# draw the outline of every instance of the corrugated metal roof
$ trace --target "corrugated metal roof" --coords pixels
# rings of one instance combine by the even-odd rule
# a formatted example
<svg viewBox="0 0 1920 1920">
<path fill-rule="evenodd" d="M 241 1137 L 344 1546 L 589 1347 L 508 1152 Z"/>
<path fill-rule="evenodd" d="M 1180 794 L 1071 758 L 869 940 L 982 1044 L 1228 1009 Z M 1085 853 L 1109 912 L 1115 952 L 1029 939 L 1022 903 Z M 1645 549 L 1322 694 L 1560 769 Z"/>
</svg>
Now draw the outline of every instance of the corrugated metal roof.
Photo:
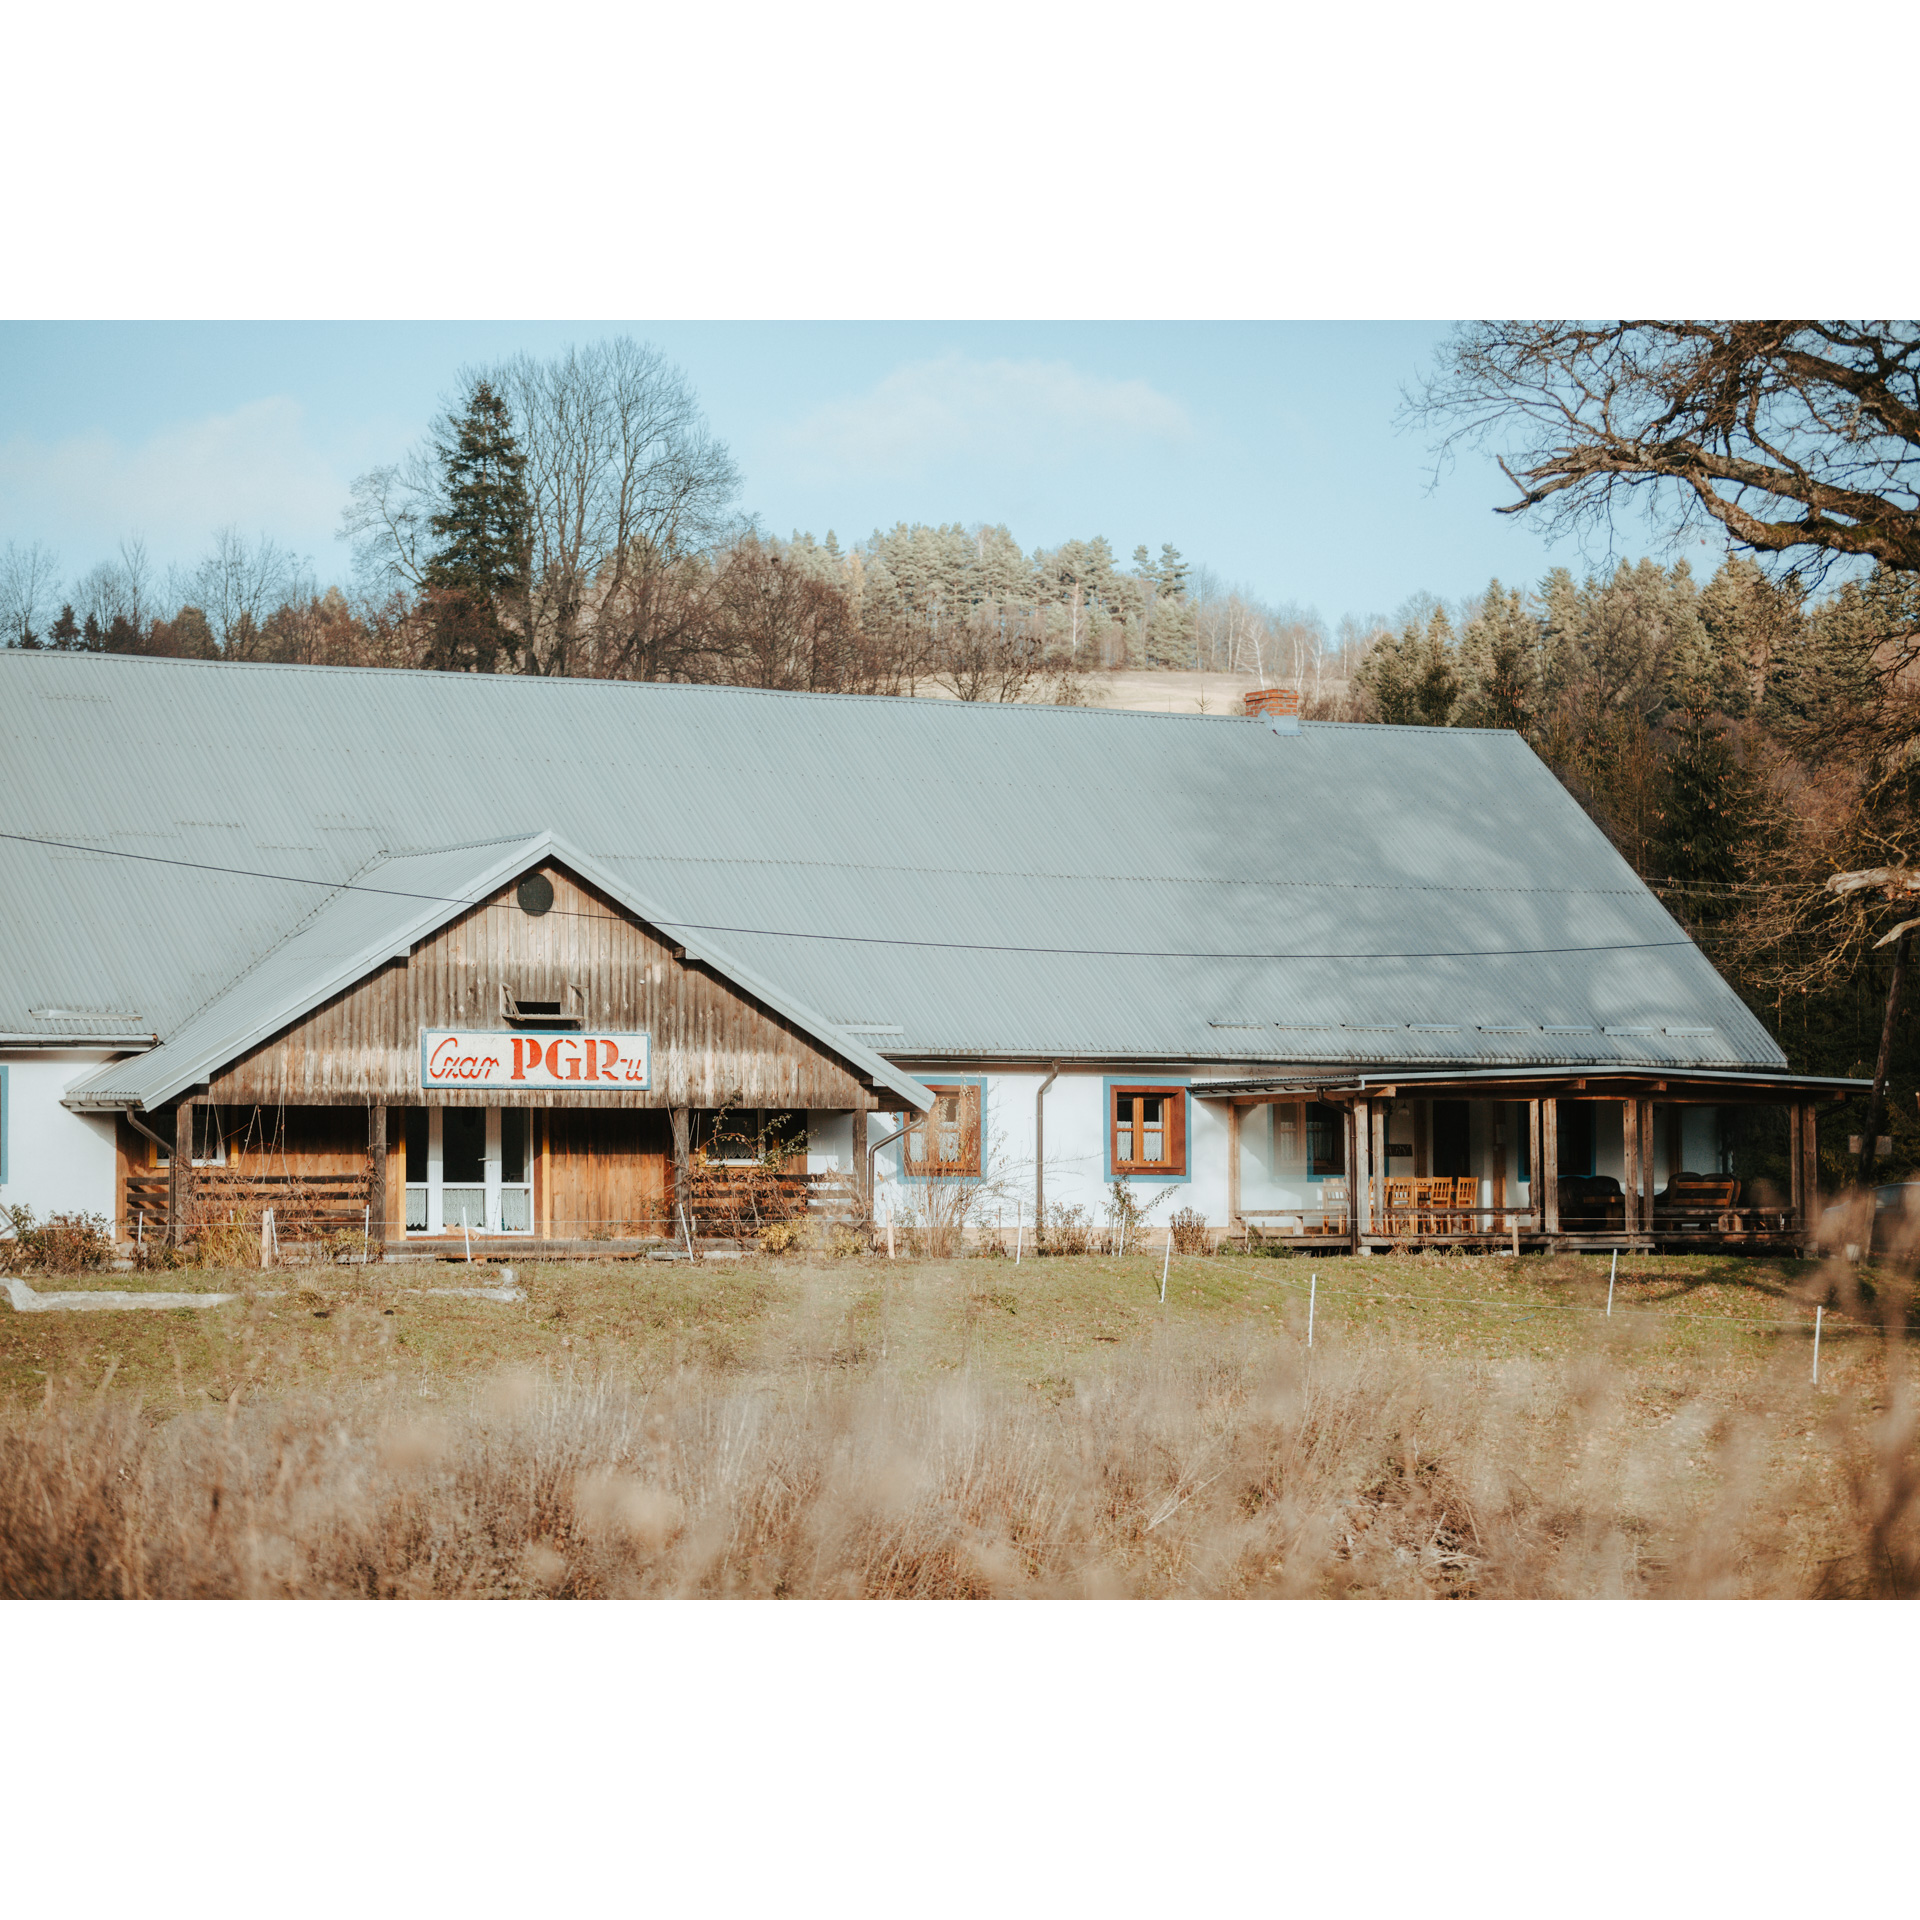
<svg viewBox="0 0 1920 1920">
<path fill-rule="evenodd" d="M 593 862 L 555 836 L 542 834 L 377 861 L 324 899 L 279 943 L 150 1053 L 105 1065 L 70 1088 L 66 1103 L 77 1106 L 135 1104 L 147 1109 L 165 1103 L 391 959 L 405 956 L 414 944 L 463 911 L 495 894 L 516 875 L 551 859 L 569 867 L 644 919 L 655 919 L 651 903 L 631 897 Z M 929 1091 L 774 984 L 759 979 L 711 942 L 687 952 L 708 962 L 922 1110 L 933 1101 Z"/>
<path fill-rule="evenodd" d="M 691 944 L 716 943 L 742 967 L 899 1059 L 1000 1055 L 1238 1062 L 1620 1064 L 1781 1068 L 1785 1059 L 1760 1025 L 1525 744 L 1508 733 L 1309 724 L 1293 736 L 1241 719 L 772 693 L 740 689 L 220 664 L 18 652 L 0 655 L 0 827 L 69 847 L 0 841 L 0 1032 L 41 1031 L 32 1007 L 116 1009 L 165 1037 L 286 939 L 340 883 L 419 849 L 554 832 Z"/>
</svg>

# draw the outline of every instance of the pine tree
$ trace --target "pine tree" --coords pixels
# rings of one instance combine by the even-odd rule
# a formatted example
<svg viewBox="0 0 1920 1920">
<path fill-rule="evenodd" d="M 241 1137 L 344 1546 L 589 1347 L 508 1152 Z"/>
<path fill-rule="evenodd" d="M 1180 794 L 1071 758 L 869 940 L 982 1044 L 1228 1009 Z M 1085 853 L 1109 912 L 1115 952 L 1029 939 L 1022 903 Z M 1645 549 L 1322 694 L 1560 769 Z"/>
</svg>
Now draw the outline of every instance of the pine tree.
<svg viewBox="0 0 1920 1920">
<path fill-rule="evenodd" d="M 447 506 L 429 522 L 439 544 L 424 576 L 434 634 L 430 664 L 443 668 L 492 671 L 509 636 L 500 616 L 523 596 L 527 579 L 530 514 L 525 481 L 525 457 L 515 440 L 508 404 L 484 379 L 471 388 L 465 410 L 439 451 Z"/>
<path fill-rule="evenodd" d="M 1521 593 L 1503 589 L 1497 578 L 1491 581 L 1479 613 L 1468 625 L 1462 639 L 1462 666 L 1467 685 L 1460 718 L 1465 725 L 1527 733 L 1537 711 L 1540 697 L 1540 626 L 1527 612 Z"/>
<path fill-rule="evenodd" d="M 1678 904 L 1690 920 L 1712 919 L 1729 910 L 1728 896 L 1712 892 L 1739 880 L 1743 852 L 1756 823 L 1756 796 L 1753 778 L 1741 763 L 1727 729 L 1696 688 L 1680 712 L 1674 747 L 1665 767 L 1649 853 L 1659 874 L 1683 891 Z"/>
<path fill-rule="evenodd" d="M 48 645 L 61 650 L 72 650 L 80 639 L 81 631 L 72 604 L 63 604 L 58 617 L 50 626 L 48 634 Z"/>
</svg>

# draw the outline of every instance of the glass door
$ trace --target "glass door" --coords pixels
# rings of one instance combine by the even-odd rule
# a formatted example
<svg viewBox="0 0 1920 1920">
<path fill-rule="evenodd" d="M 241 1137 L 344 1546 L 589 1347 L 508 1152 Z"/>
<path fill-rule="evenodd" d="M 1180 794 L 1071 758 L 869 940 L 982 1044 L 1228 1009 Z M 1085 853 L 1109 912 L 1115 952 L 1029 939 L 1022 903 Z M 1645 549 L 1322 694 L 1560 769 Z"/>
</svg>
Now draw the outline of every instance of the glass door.
<svg viewBox="0 0 1920 1920">
<path fill-rule="evenodd" d="M 530 1233 L 532 1229 L 531 1117 L 527 1109 L 450 1107 L 406 1110 L 406 1226 L 409 1233 Z"/>
<path fill-rule="evenodd" d="M 521 1234 L 532 1232 L 532 1196 L 529 1109 L 505 1107 L 491 1116 L 497 1125 L 496 1181 L 497 1197 L 492 1217 L 499 1231 Z"/>
<path fill-rule="evenodd" d="M 441 1132 L 440 1179 L 440 1228 L 445 1231 L 486 1232 L 488 1224 L 488 1142 L 490 1111 L 482 1108 L 448 1107 L 434 1110 Z"/>
</svg>

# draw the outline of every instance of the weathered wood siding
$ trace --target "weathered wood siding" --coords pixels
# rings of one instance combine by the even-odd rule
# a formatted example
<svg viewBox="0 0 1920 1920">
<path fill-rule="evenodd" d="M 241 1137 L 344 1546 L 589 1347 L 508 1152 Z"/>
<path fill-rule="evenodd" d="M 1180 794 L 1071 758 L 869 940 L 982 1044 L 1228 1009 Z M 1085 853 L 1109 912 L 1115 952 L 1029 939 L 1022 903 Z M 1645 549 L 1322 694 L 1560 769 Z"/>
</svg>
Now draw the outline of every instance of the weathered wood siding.
<svg viewBox="0 0 1920 1920">
<path fill-rule="evenodd" d="M 537 918 L 520 911 L 511 885 L 427 939 L 404 961 L 394 960 L 214 1076 L 206 1097 L 226 1106 L 405 1105 L 519 1105 L 603 1111 L 625 1107 L 873 1108 L 874 1094 L 847 1065 L 696 963 L 685 962 L 609 900 L 557 867 L 545 867 L 556 893 L 553 910 Z M 582 993 L 588 1028 L 652 1034 L 653 1088 L 571 1096 L 538 1091 L 422 1089 L 419 1083 L 419 1033 L 428 1027 L 506 1030 L 498 1009 L 502 982 L 522 1001 L 566 1002 L 569 985 Z"/>
<path fill-rule="evenodd" d="M 545 1117 L 544 1179 L 535 1180 L 538 1229 L 544 1237 L 577 1238 L 604 1231 L 618 1235 L 670 1232 L 672 1147 L 670 1123 L 666 1113 L 627 1110 L 603 1114 L 572 1108 L 551 1110 Z"/>
</svg>

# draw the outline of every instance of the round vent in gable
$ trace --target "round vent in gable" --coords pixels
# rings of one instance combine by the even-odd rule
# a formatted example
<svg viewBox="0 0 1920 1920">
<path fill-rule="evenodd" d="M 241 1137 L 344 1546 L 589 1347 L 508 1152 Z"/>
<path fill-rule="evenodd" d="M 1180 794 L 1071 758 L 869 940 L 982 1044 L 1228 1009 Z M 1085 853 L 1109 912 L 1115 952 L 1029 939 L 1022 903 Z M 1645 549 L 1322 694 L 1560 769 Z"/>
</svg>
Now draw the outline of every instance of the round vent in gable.
<svg viewBox="0 0 1920 1920">
<path fill-rule="evenodd" d="M 537 917 L 545 914 L 552 908 L 554 901 L 554 889 L 550 880 L 543 875 L 535 874 L 527 877 L 519 883 L 516 896 L 519 907 L 528 915 Z"/>
</svg>

